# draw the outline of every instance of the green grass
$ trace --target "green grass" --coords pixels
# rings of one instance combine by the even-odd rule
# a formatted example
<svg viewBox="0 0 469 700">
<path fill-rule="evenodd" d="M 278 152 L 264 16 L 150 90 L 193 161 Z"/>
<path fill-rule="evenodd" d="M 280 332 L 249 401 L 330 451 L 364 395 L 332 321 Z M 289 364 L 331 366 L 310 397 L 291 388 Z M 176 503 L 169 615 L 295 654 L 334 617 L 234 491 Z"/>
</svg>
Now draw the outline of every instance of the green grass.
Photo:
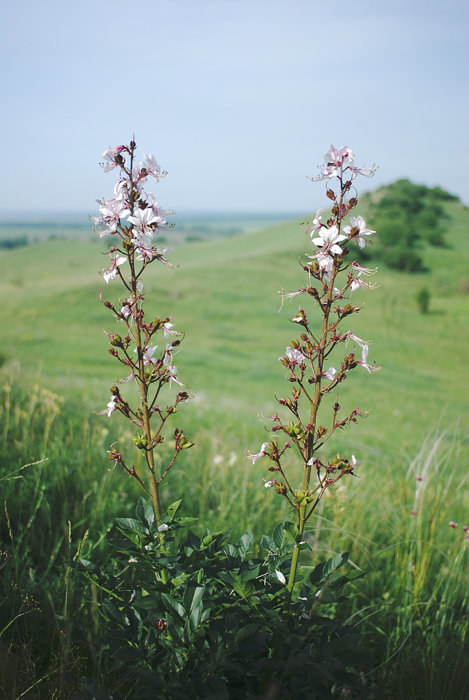
<svg viewBox="0 0 469 700">
<path fill-rule="evenodd" d="M 458 204 L 448 204 L 451 221 L 446 248 L 422 250 L 428 272 L 410 276 L 380 268 L 374 280 L 381 286 L 375 292 L 356 291 L 353 301 L 366 306 L 343 327 L 372 342 L 370 356 L 384 367 L 369 377 L 359 366 L 341 386 L 339 399 L 345 411 L 357 405 L 371 415 L 329 442 L 325 458 L 338 451 L 355 454 L 360 462 L 357 479 L 350 478 L 325 500 L 309 534 L 316 558 L 349 549 L 353 564 L 370 572 L 355 591 L 347 611 L 374 647 L 377 670 L 370 678 L 376 698 L 443 698 L 463 700 L 467 697 L 468 610 L 466 577 L 469 542 L 462 532 L 469 510 L 467 481 L 469 399 L 466 360 L 469 337 L 469 212 Z M 74 554 L 87 529 L 95 557 L 105 558 L 104 538 L 115 516 L 130 515 L 139 493 L 135 485 L 117 469 L 110 473 L 105 451 L 116 440 L 131 454 L 129 427 L 115 414 L 110 419 L 90 413 L 105 407 L 118 366 L 107 352 L 107 338 L 101 330 L 120 330 L 98 298 L 118 298 L 118 283 L 105 284 L 96 271 L 107 265 L 98 242 L 58 240 L 0 253 L 0 290 L 3 301 L 1 348 L 5 361 L 1 382 L 0 481 L 10 520 L 1 517 L 1 538 L 9 558 L 2 570 L 3 597 L 0 603 L 0 633 L 12 619 L 16 622 L 0 635 L 1 672 L 6 679 L 16 662 L 25 674 L 22 689 L 61 666 L 66 650 L 56 631 L 49 593 L 57 616 L 64 611 L 66 589 L 63 561 Z M 150 316 L 174 314 L 173 321 L 186 335 L 177 362 L 179 376 L 190 384 L 196 397 L 180 410 L 177 424 L 197 443 L 175 466 L 162 496 L 166 504 L 182 496 L 186 515 L 200 518 L 200 528 L 235 528 L 235 537 L 251 526 L 257 538 L 288 514 L 282 499 L 262 488 L 266 460 L 251 465 L 244 452 L 257 452 L 266 435 L 258 416 L 278 409 L 274 398 L 289 391 L 279 359 L 299 329 L 288 321 L 298 307 L 295 301 L 281 310 L 278 289 L 296 290 L 306 281 L 296 258 L 311 248 L 298 221 L 261 232 L 176 247 L 170 259 L 181 266 L 172 273 L 157 264 L 149 269 L 145 286 Z M 430 313 L 421 315 L 414 297 L 423 284 L 431 290 Z M 38 657 L 37 642 L 45 628 L 53 642 Z M 2 682 L 9 700 L 19 691 Z M 76 592 L 73 603 L 79 612 L 84 602 Z M 300 297 L 311 318 L 316 309 Z M 449 519 L 460 523 L 456 531 L 448 527 Z M 24 671 L 33 658 L 36 671 Z M 23 465 L 48 459 L 18 472 Z"/>
</svg>

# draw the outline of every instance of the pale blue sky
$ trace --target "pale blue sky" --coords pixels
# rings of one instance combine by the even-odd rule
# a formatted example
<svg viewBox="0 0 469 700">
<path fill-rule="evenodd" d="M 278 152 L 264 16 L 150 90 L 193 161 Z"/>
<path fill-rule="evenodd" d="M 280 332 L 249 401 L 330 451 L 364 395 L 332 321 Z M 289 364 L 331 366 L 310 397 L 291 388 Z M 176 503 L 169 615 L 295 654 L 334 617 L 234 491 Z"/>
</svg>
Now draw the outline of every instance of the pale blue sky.
<svg viewBox="0 0 469 700">
<path fill-rule="evenodd" d="M 360 178 L 360 191 L 403 177 L 449 189 L 469 204 L 469 186 L 465 159 L 469 146 L 467 135 L 468 12 L 466 0 L 364 0 L 323 2 L 318 0 L 53 0 L 3 3 L 1 36 L 3 161 L 0 210 L 75 210 L 95 212 L 95 198 L 111 196 L 115 174 L 103 174 L 98 164 L 106 147 L 128 142 L 134 130 L 140 152 L 153 153 L 170 175 L 152 189 L 162 207 L 178 210 L 309 212 L 324 202 L 324 185 L 311 183 L 305 176 L 314 174 L 330 144 L 347 145 L 355 151 L 358 165 L 380 165 L 373 182 Z"/>
</svg>

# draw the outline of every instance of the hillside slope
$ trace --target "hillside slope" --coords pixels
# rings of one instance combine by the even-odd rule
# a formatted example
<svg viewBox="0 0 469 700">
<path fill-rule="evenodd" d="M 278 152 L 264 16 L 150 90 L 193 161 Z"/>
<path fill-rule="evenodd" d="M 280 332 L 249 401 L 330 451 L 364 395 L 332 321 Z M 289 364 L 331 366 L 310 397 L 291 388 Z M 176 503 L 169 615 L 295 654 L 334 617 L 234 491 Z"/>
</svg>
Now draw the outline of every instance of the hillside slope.
<svg viewBox="0 0 469 700">
<path fill-rule="evenodd" d="M 268 230 L 228 239 L 188 244 L 174 249 L 170 259 L 181 266 L 171 273 L 156 262 L 145 276 L 150 315 L 172 315 L 176 328 L 186 333 L 181 353 L 177 357 L 179 376 L 190 384 L 201 406 L 245 411 L 248 422 L 275 407 L 274 396 L 288 391 L 278 359 L 297 330 L 289 321 L 298 304 L 280 306 L 279 289 L 294 290 L 305 284 L 304 274 L 298 264 L 298 256 L 313 249 L 298 220 Z M 422 253 L 429 272 L 409 275 L 381 268 L 374 280 L 381 286 L 375 292 L 356 291 L 354 301 L 366 307 L 346 325 L 360 336 L 372 341 L 370 357 L 383 365 L 382 371 L 370 376 L 358 367 L 342 387 L 340 397 L 342 405 L 373 410 L 361 429 L 368 435 L 401 441 L 425 434 L 445 410 L 445 420 L 459 420 L 469 428 L 467 365 L 469 302 L 469 212 L 459 204 L 446 204 L 451 219 L 446 248 L 425 248 Z M 52 241 L 0 254 L 0 291 L 3 299 L 1 345 L 5 358 L 21 362 L 23 369 L 42 373 L 44 379 L 66 394 L 80 388 L 92 409 L 107 403 L 107 388 L 118 368 L 107 352 L 107 339 L 101 329 L 114 330 L 116 324 L 98 299 L 115 299 L 120 295 L 117 283 L 106 285 L 96 272 L 107 264 L 107 258 L 99 253 L 104 241 L 92 242 Z M 430 314 L 419 315 L 414 294 L 425 284 L 431 292 Z M 310 314 L 316 313 L 313 303 L 309 305 Z"/>
</svg>

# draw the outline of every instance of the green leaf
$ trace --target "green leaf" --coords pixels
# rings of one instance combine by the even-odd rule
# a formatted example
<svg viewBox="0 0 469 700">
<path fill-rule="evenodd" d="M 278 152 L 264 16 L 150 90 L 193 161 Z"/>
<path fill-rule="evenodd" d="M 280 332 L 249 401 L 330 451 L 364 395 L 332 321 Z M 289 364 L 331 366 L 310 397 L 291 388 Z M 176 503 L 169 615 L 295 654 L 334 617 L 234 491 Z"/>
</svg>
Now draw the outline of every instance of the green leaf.
<svg viewBox="0 0 469 700">
<path fill-rule="evenodd" d="M 144 520 L 150 529 L 153 523 L 154 523 L 156 519 L 153 504 L 149 504 L 144 507 Z"/>
<path fill-rule="evenodd" d="M 139 649 L 135 647 L 128 646 L 126 647 L 122 647 L 113 654 L 111 658 L 122 662 L 126 662 L 132 664 L 138 663 L 141 659 L 142 655 Z"/>
<path fill-rule="evenodd" d="M 146 534 L 150 534 L 148 528 L 140 522 L 132 518 L 116 518 L 116 525 L 121 528 L 125 530 L 129 530 L 134 532 L 138 532 Z"/>
<path fill-rule="evenodd" d="M 187 615 L 186 611 L 183 606 L 170 596 L 162 592 L 162 599 L 165 604 L 167 608 L 176 613 L 179 618 L 184 622 Z"/>
<path fill-rule="evenodd" d="M 174 520 L 174 516 L 176 512 L 180 506 L 182 502 L 182 498 L 172 504 L 168 507 L 166 512 L 172 522 Z"/>
<path fill-rule="evenodd" d="M 239 549 L 239 553 L 242 555 L 246 554 L 253 544 L 254 540 L 253 534 L 251 530 L 248 530 L 238 541 L 236 545 Z"/>
<path fill-rule="evenodd" d="M 334 571 L 342 566 L 347 562 L 349 557 L 349 552 L 346 553 L 338 554 L 328 560 L 325 564 L 323 572 L 323 577 L 326 578 Z"/>
<path fill-rule="evenodd" d="M 275 547 L 277 549 L 281 548 L 283 544 L 285 536 L 284 533 L 284 523 L 282 522 L 277 525 L 274 530 L 272 540 Z"/>
</svg>

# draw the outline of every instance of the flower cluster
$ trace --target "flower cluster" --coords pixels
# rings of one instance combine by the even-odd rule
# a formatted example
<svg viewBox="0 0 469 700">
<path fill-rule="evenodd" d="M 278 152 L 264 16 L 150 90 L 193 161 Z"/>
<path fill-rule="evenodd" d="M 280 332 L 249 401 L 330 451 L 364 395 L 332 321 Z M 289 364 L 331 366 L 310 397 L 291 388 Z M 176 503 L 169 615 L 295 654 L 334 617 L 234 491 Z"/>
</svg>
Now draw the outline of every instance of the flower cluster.
<svg viewBox="0 0 469 700">
<path fill-rule="evenodd" d="M 102 302 L 125 329 L 125 333 L 105 332 L 110 342 L 109 353 L 124 366 L 126 376 L 111 387 L 111 399 L 104 410 L 97 413 L 110 417 L 116 409 L 139 429 L 132 443 L 144 453 L 150 477 L 149 489 L 133 467 L 127 465 L 122 454 L 112 446 L 108 453 L 111 461 L 122 466 L 128 474 L 137 479 L 148 495 L 152 497 L 155 513 L 159 521 L 161 514 L 159 486 L 173 464 L 179 452 L 192 446 L 192 442 L 178 428 L 173 433 L 174 446 L 164 473 L 160 476 L 155 473 L 154 450 L 164 442 L 163 430 L 169 418 L 177 412 L 179 404 L 187 402 L 189 396 L 180 378 L 173 358 L 179 348 L 183 334 L 175 329 L 170 317 L 155 317 L 148 323 L 145 318 L 142 274 L 150 263 L 159 261 L 169 268 L 175 267 L 165 257 L 172 249 L 156 246 L 154 240 L 161 230 L 170 228 L 165 218 L 170 212 L 159 208 L 153 195 L 145 192 L 144 187 L 149 177 L 157 181 L 166 175 L 153 156 L 144 154 L 144 161 L 137 165 L 135 161 L 136 144 L 132 140 L 128 146 L 121 145 L 104 152 L 103 172 L 118 169 L 120 176 L 114 188 L 114 197 L 100 203 L 100 216 L 92 218 L 98 236 L 115 236 L 116 242 L 109 250 L 110 266 L 101 272 L 106 283 L 119 279 L 126 291 L 118 304 L 108 301 Z M 137 383 L 141 402 L 135 408 L 124 398 L 118 385 L 131 381 Z M 168 384 L 170 389 L 173 382 L 182 387 L 171 405 L 164 407 L 158 404 L 163 388 Z M 155 342 L 159 333 L 163 334 L 163 346 Z M 157 424 L 153 430 L 152 423 L 155 419 Z"/>
</svg>

